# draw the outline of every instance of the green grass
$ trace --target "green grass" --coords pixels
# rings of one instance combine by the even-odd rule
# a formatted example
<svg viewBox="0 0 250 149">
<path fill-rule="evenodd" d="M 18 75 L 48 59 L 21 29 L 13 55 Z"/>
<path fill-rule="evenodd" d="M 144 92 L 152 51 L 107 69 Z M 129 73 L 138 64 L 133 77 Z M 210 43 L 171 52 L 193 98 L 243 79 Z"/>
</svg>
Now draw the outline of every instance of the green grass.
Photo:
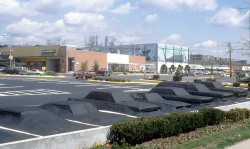
<svg viewBox="0 0 250 149">
<path fill-rule="evenodd" d="M 170 147 L 172 148 L 183 149 L 200 147 L 202 146 L 206 148 L 210 148 L 222 149 L 228 146 L 230 146 L 234 145 L 234 144 L 250 138 L 250 124 L 248 124 L 242 127 L 239 127 L 229 130 L 206 137 L 196 140 L 192 141 L 179 145 L 175 147 Z M 211 146 L 209 147 L 208 144 L 214 144 L 215 147 Z"/>
</svg>

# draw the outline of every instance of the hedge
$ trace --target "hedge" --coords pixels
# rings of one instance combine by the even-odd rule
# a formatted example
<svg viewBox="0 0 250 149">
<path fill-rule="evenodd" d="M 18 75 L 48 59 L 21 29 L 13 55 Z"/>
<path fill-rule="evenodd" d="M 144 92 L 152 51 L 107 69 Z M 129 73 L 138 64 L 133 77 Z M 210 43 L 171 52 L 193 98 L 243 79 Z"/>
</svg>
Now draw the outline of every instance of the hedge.
<svg viewBox="0 0 250 149">
<path fill-rule="evenodd" d="M 123 79 L 109 78 L 101 78 L 95 77 L 94 80 L 107 81 L 120 82 L 130 82 L 129 78 L 128 80 Z"/>
<path fill-rule="evenodd" d="M 124 138 L 127 142 L 131 144 L 135 144 L 154 139 L 162 137 L 169 137 L 175 135 L 177 135 L 183 132 L 186 132 L 194 130 L 199 127 L 203 127 L 204 126 L 203 119 L 203 115 L 199 113 L 195 112 L 183 112 L 179 113 L 175 113 L 161 116 L 151 117 L 145 117 L 137 118 L 133 120 L 129 120 L 119 123 L 113 123 L 110 129 L 114 137 L 114 141 L 119 141 L 119 142 Z"/>
<path fill-rule="evenodd" d="M 206 107 L 198 110 L 200 112 L 189 112 L 185 111 L 177 113 L 173 113 L 166 115 L 159 116 L 153 117 L 142 117 L 118 123 L 113 123 L 109 130 L 114 137 L 112 141 L 119 142 L 123 139 L 125 139 L 127 143 L 133 145 L 137 144 L 154 139 L 173 136 L 178 135 L 181 133 L 189 132 L 208 125 L 216 125 L 221 123 L 228 119 L 233 120 L 235 123 L 246 118 L 250 118 L 250 111 L 247 109 L 233 109 L 229 111 L 224 111 L 210 107 Z"/>
</svg>

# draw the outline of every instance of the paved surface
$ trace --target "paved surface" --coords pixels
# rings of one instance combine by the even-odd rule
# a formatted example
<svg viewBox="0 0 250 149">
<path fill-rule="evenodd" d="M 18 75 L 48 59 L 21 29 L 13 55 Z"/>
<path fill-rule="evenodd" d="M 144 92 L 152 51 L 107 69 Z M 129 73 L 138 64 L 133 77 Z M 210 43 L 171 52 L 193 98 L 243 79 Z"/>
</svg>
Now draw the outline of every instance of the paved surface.
<svg viewBox="0 0 250 149">
<path fill-rule="evenodd" d="M 115 73 L 110 77 L 114 78 L 127 79 L 138 83 L 122 84 L 114 83 L 96 82 L 85 80 L 72 78 L 72 74 L 63 74 L 65 78 L 32 77 L 14 76 L 8 76 L 0 75 L 0 108 L 6 107 L 19 106 L 39 106 L 51 102 L 62 101 L 66 101 L 70 98 L 82 98 L 86 96 L 90 91 L 95 90 L 102 90 L 107 89 L 115 91 L 129 92 L 142 91 L 148 91 L 160 82 L 156 82 L 158 81 L 140 80 L 145 76 L 141 75 L 127 76 L 117 75 L 120 73 Z M 0 143 L 8 142 L 23 139 L 31 138 L 43 135 L 48 135 L 37 131 L 30 132 L 24 125 L 21 130 L 15 127 L 9 128 L 6 123 L 2 122 L 0 125 L 0 138 L 4 138 Z M 72 125 L 77 125 L 78 128 L 84 129 L 96 127 L 99 127 L 110 124 L 109 123 L 101 122 L 101 119 L 97 120 L 91 124 L 73 120 L 67 120 L 67 123 L 72 123 Z M 183 81 L 190 81 L 196 78 L 207 79 L 211 75 L 202 75 L 196 76 L 183 77 Z M 219 82 L 234 82 L 233 78 L 227 78 L 216 76 L 213 77 Z M 167 80 L 172 80 L 172 76 L 164 75 L 160 75 L 160 79 Z M 119 121 L 124 120 L 129 118 L 126 116 L 118 116 L 120 117 Z M 106 117 L 116 117 L 115 115 L 111 116 L 107 114 Z M 154 75 L 148 75 L 145 77 L 151 77 Z M 51 121 L 51 127 L 55 124 Z M 30 119 L 27 117 L 28 121 Z M 83 121 L 87 119 L 86 117 Z M 20 124 L 23 125 L 21 121 Z"/>
<path fill-rule="evenodd" d="M 250 147 L 250 139 L 243 141 L 236 144 L 232 146 L 224 148 L 227 149 L 249 149 Z"/>
</svg>

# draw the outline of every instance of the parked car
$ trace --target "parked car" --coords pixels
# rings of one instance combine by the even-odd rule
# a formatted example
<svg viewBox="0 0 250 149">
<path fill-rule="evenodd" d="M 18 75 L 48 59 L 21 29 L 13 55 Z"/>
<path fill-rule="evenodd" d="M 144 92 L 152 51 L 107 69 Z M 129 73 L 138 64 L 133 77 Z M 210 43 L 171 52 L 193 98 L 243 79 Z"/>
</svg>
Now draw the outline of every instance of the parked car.
<svg viewBox="0 0 250 149">
<path fill-rule="evenodd" d="M 26 72 L 29 70 L 25 67 L 15 67 L 18 71 L 19 69 L 19 74 L 23 75 L 27 75 L 28 73 Z"/>
<path fill-rule="evenodd" d="M 0 67 L 0 73 L 4 68 L 5 67 Z"/>
<path fill-rule="evenodd" d="M 189 73 L 187 72 L 180 72 L 180 75 L 183 76 L 189 76 Z"/>
<path fill-rule="evenodd" d="M 189 76 L 195 76 L 196 74 L 197 73 L 193 71 L 189 71 Z"/>
<path fill-rule="evenodd" d="M 30 75 L 43 75 L 47 74 L 43 71 L 38 69 L 34 69 L 27 71 L 27 74 Z"/>
<path fill-rule="evenodd" d="M 203 75 L 203 72 L 202 71 L 198 71 L 197 73 L 196 71 L 196 75 Z"/>
<path fill-rule="evenodd" d="M 113 72 L 112 70 L 108 70 L 107 68 L 100 68 L 102 69 L 98 70 L 96 75 L 110 76 Z"/>
<path fill-rule="evenodd" d="M 77 77 L 76 76 L 79 72 L 80 71 L 76 71 L 73 73 L 73 77 Z"/>
<path fill-rule="evenodd" d="M 205 71 L 204 70 L 203 75 L 207 75 L 211 74 L 210 71 Z"/>
<path fill-rule="evenodd" d="M 1 72 L 5 74 L 19 74 L 19 70 L 18 70 L 15 68 L 9 67 L 5 67 Z"/>
<path fill-rule="evenodd" d="M 75 75 L 76 79 L 80 78 L 84 79 L 89 78 L 94 78 L 97 76 L 94 74 L 89 73 L 91 72 L 85 71 L 77 71 L 79 72 Z"/>
</svg>

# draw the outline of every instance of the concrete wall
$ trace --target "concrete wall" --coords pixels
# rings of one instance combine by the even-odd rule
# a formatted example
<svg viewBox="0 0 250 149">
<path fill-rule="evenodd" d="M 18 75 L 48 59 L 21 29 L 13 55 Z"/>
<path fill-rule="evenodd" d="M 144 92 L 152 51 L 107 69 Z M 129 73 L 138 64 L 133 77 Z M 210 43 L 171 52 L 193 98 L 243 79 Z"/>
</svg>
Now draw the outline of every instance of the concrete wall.
<svg viewBox="0 0 250 149">
<path fill-rule="evenodd" d="M 108 53 L 107 56 L 107 62 L 110 63 L 129 63 L 129 55 L 125 55 L 117 54 Z"/>
<path fill-rule="evenodd" d="M 94 129 L 84 130 L 78 131 L 61 134 L 54 135 L 42 137 L 13 142 L 10 143 L 0 144 L 0 149 L 51 149 L 68 149 L 85 148 L 89 148 L 93 145 L 93 141 L 99 142 L 99 141 L 107 143 L 106 142 L 111 139 L 110 138 L 109 133 L 110 129 L 108 128 L 111 126 L 104 126 L 106 127 L 92 128 Z"/>
</svg>

